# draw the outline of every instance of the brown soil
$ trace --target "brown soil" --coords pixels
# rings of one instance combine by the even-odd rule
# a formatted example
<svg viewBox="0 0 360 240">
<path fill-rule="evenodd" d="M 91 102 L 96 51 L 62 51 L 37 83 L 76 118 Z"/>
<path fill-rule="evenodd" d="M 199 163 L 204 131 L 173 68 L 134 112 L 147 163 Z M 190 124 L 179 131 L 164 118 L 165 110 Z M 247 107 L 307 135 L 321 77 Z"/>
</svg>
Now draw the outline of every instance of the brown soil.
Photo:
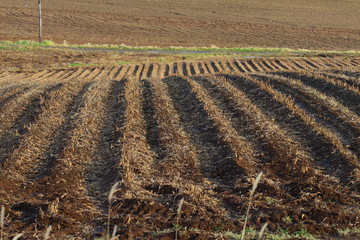
<svg viewBox="0 0 360 240">
<path fill-rule="evenodd" d="M 206 62 L 174 62 L 170 64 L 149 63 L 141 65 L 63 69 L 8 71 L 0 71 L 0 165 L 0 205 L 4 205 L 6 213 L 5 237 L 10 238 L 20 232 L 25 234 L 25 239 L 41 239 L 47 227 L 52 226 L 51 239 L 92 239 L 105 236 L 109 202 L 106 196 L 115 182 L 120 182 L 111 202 L 111 228 L 117 224 L 119 239 L 174 239 L 177 220 L 179 227 L 179 239 L 227 239 L 222 234 L 227 231 L 240 233 L 253 180 L 258 172 L 263 171 L 264 175 L 256 192 L 248 226 L 258 230 L 266 222 L 273 233 L 286 228 L 291 234 L 303 230 L 326 239 L 338 239 L 338 229 L 360 227 L 359 184 L 359 137 L 360 131 L 359 110 L 360 93 L 359 84 L 360 60 L 355 58 L 276 58 L 242 60 L 210 60 Z M 182 198 L 184 203 L 180 211 L 177 206 Z"/>
<path fill-rule="evenodd" d="M 339 1 L 333 0 L 324 2 L 319 0 L 314 1 L 310 0 L 286 1 L 276 0 L 267 2 L 246 0 L 241 2 L 234 0 L 223 2 L 212 0 L 185 2 L 181 2 L 173 0 L 163 1 L 135 1 L 127 0 L 119 2 L 114 0 L 110 0 L 105 2 L 97 0 L 85 1 L 62 1 L 50 0 L 43 3 L 44 27 L 44 38 L 58 42 L 81 43 L 124 44 L 132 46 L 197 46 L 242 47 L 246 46 L 269 47 L 280 47 L 335 50 L 360 50 L 360 21 L 358 11 L 359 7 L 356 1 L 343 0 Z M 26 39 L 37 40 L 37 1 L 3 0 L 0 5 L 0 19 L 1 23 L 0 38 L 10 40 Z"/>
</svg>

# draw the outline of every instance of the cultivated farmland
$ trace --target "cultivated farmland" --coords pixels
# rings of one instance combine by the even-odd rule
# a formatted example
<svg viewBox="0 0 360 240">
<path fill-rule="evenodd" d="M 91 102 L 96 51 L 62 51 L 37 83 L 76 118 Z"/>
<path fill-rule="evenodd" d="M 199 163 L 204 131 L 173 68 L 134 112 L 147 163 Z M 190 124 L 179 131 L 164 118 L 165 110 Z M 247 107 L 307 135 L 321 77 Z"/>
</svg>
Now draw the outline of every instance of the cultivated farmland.
<svg viewBox="0 0 360 240">
<path fill-rule="evenodd" d="M 175 46 L 198 47 L 203 46 L 234 47 L 267 47 L 324 50 L 360 50 L 360 32 L 359 1 L 349 0 L 298 0 L 289 1 L 277 0 L 266 1 L 242 0 L 227 0 L 223 1 L 211 0 L 180 1 L 176 0 L 105 0 L 95 0 L 69 1 L 48 0 L 43 2 L 44 38 L 59 43 L 66 41 L 71 44 L 77 43 L 82 44 L 88 43 L 97 44 L 125 44 L 131 46 L 157 46 L 162 47 Z M 37 1 L 11 0 L 2 0 L 0 6 L 0 40 L 37 40 Z"/>
<path fill-rule="evenodd" d="M 120 239 L 174 239 L 175 231 L 179 231 L 179 239 L 231 239 L 230 234 L 241 233 L 252 183 L 259 172 L 264 173 L 255 194 L 248 226 L 258 231 L 265 222 L 271 231 L 305 232 L 327 237 L 349 228 L 360 227 L 360 161 L 360 58 L 302 58 L 268 59 L 206 61 L 202 62 L 177 62 L 169 64 L 153 64 L 33 71 L 0 71 L 0 205 L 4 205 L 6 214 L 4 233 L 7 238 L 23 232 L 27 239 L 41 239 L 47 227 L 52 225 L 52 238 L 78 237 L 86 240 L 105 236 L 109 207 L 108 194 L 113 184 L 119 182 L 110 205 L 111 230 L 117 224 Z M 178 204 L 184 198 L 181 210 Z"/>
</svg>

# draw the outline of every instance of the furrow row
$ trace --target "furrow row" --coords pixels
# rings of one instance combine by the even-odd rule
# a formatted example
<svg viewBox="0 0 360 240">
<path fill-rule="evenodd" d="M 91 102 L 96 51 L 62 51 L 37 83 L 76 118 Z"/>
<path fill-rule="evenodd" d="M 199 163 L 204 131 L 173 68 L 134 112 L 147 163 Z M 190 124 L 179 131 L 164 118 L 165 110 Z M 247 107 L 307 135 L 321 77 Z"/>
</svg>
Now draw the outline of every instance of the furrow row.
<svg viewBox="0 0 360 240">
<path fill-rule="evenodd" d="M 349 142 L 346 144 L 350 144 L 354 151 L 359 151 L 360 143 L 360 139 L 356 139 L 360 134 L 360 120 L 359 116 L 350 110 L 335 99 L 313 88 L 302 83 L 301 81 L 275 75 L 265 74 L 259 74 L 253 76 L 261 76 L 265 77 L 265 81 L 269 82 L 273 87 L 274 85 L 270 82 L 278 82 L 279 89 L 286 93 L 290 93 L 296 98 L 301 99 L 302 103 L 298 103 L 299 105 L 308 106 L 313 106 L 314 110 L 312 114 L 317 116 L 319 122 L 322 114 L 323 116 L 321 122 L 327 122 L 332 125 L 343 130 L 342 134 L 346 136 L 349 135 Z"/>
<path fill-rule="evenodd" d="M 358 115 L 360 115 L 360 105 L 358 104 L 360 101 L 360 96 L 356 93 L 359 91 L 355 88 L 346 84 L 345 86 L 337 81 L 332 80 L 328 78 L 324 78 L 318 75 L 314 75 L 306 72 L 278 72 L 274 73 L 274 74 L 299 80 L 305 84 L 327 95 L 332 97 Z"/>
<path fill-rule="evenodd" d="M 339 153 L 342 157 L 347 165 L 352 169 L 349 175 L 344 171 L 340 176 L 348 179 L 348 184 L 355 184 L 355 186 L 360 178 L 359 173 L 360 168 L 359 167 L 358 159 L 355 154 L 346 147 L 338 136 L 337 136 L 327 127 L 322 125 L 316 121 L 314 117 L 308 114 L 305 110 L 300 108 L 297 104 L 295 104 L 294 100 L 279 92 L 273 88 L 267 83 L 260 81 L 253 77 L 246 75 L 243 76 L 250 81 L 257 85 L 264 91 L 272 95 L 278 101 L 288 108 L 292 113 L 298 117 L 315 132 L 324 139 L 325 142 L 329 142 L 334 151 Z"/>
<path fill-rule="evenodd" d="M 38 200 L 48 203 L 47 210 L 42 218 L 45 222 L 57 215 L 57 220 L 53 223 L 55 228 L 65 225 L 66 230 L 71 233 L 78 232 L 84 234 L 84 225 L 88 229 L 93 229 L 92 222 L 99 217 L 101 213 L 87 192 L 88 180 L 86 173 L 87 166 L 95 159 L 95 150 L 99 143 L 99 138 L 104 115 L 106 107 L 106 98 L 109 94 L 111 83 L 110 81 L 98 81 L 83 92 L 81 104 L 77 112 L 78 115 L 71 124 L 70 128 L 63 131 L 68 131 L 67 138 L 56 157 L 51 164 L 52 168 L 46 170 L 44 176 L 39 176 L 27 190 L 35 192 Z M 82 211 L 72 211 L 80 208 Z M 71 225 L 65 224 L 72 221 Z"/>
</svg>

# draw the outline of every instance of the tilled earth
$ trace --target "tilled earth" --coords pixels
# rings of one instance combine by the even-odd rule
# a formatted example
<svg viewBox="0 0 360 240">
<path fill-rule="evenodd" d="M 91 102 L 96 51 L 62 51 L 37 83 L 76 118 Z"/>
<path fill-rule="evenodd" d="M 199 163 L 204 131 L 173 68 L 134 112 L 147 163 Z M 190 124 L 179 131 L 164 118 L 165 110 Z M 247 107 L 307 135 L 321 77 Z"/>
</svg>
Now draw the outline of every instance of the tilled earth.
<svg viewBox="0 0 360 240">
<path fill-rule="evenodd" d="M 7 239 L 24 232 L 24 239 L 37 239 L 42 237 L 47 227 L 52 226 L 51 239 L 93 239 L 106 235 L 107 219 L 110 215 L 111 230 L 117 224 L 119 239 L 174 239 L 178 229 L 180 239 L 231 239 L 225 232 L 241 233 L 252 183 L 259 172 L 264 174 L 256 191 L 248 225 L 258 231 L 265 222 L 271 232 L 286 231 L 290 233 L 308 232 L 327 239 L 338 235 L 338 231 L 353 227 L 360 227 L 359 183 L 360 87 L 360 60 L 356 58 L 336 58 L 286 59 L 271 59 L 232 60 L 195 62 L 176 62 L 169 64 L 152 64 L 106 67 L 95 67 L 33 71 L 0 71 L 0 205 L 5 206 L 6 215 L 4 233 Z M 110 202 L 107 196 L 114 183 L 118 183 Z"/>
<path fill-rule="evenodd" d="M 126 0 L 120 2 L 116 0 L 101 1 L 97 0 L 83 1 L 64 1 L 50 0 L 43 3 L 44 38 L 60 43 L 64 41 L 71 43 L 82 43 L 123 44 L 134 46 L 197 46 L 242 47 L 246 46 L 265 47 L 285 47 L 298 49 L 355 50 L 360 50 L 360 23 L 358 2 L 345 0 L 329 0 L 325 2 L 318 0 L 283 1 L 279 0 L 268 1 L 234 0 L 223 2 L 215 0 L 193 1 Z M 0 4 L 0 39 L 14 40 L 23 39 L 37 40 L 37 1 L 2 0 Z"/>
</svg>

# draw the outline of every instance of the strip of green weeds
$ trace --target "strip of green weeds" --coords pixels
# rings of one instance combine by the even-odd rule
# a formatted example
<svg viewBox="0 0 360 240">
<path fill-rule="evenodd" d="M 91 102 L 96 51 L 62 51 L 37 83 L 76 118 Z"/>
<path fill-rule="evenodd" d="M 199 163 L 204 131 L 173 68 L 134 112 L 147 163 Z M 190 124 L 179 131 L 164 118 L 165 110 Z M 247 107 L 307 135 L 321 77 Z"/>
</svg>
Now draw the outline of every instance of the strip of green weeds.
<svg viewBox="0 0 360 240">
<path fill-rule="evenodd" d="M 224 48 L 214 46 L 210 47 L 180 47 L 175 46 L 167 47 L 163 48 L 154 46 L 128 46 L 123 44 L 119 45 L 111 44 L 102 44 L 100 45 L 92 44 L 72 45 L 65 42 L 61 44 L 56 43 L 50 40 L 46 40 L 40 43 L 38 42 L 27 40 L 20 40 L 16 42 L 8 41 L 0 41 L 0 46 L 12 46 L 41 47 L 55 47 L 80 48 L 89 49 L 87 48 L 108 49 L 118 50 L 159 51 L 177 51 L 193 53 L 217 53 L 215 52 L 230 53 L 240 52 L 247 53 L 249 52 L 254 53 L 308 53 L 341 54 L 352 55 L 356 54 L 360 54 L 360 51 L 327 51 L 315 50 L 301 49 L 279 48 L 246 47 Z"/>
</svg>

